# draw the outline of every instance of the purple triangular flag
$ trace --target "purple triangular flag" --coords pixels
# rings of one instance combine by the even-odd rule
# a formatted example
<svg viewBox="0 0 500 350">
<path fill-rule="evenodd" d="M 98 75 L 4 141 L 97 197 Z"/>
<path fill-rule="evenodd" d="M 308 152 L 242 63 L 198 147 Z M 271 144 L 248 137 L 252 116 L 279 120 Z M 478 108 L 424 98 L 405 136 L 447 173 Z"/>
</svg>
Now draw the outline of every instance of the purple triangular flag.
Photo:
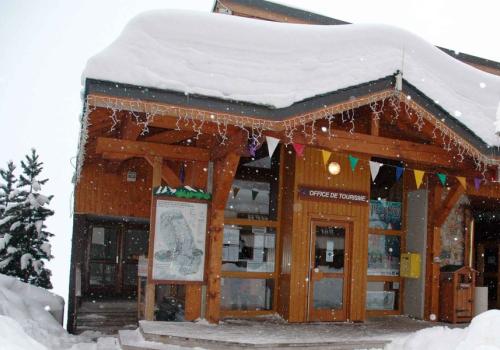
<svg viewBox="0 0 500 350">
<path fill-rule="evenodd" d="M 474 180 L 474 185 L 476 190 L 479 190 L 482 180 L 479 178 L 475 177 Z"/>
</svg>

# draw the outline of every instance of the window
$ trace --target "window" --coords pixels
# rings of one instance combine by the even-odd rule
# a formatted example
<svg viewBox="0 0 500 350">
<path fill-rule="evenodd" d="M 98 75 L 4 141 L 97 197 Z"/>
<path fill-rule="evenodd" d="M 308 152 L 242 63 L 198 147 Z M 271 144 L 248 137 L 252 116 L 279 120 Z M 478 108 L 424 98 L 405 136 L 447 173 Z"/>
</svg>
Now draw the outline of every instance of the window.
<svg viewBox="0 0 500 350">
<path fill-rule="evenodd" d="M 404 182 L 403 176 L 397 177 L 397 166 L 401 167 L 402 163 L 381 159 L 372 159 L 383 164 L 375 180 L 371 182 L 370 199 L 369 233 L 368 238 L 368 256 L 366 308 L 371 315 L 398 313 L 401 300 L 401 296 L 399 292 L 402 281 L 400 274 L 400 258 L 402 250 L 404 251 L 404 219 L 403 214 Z"/>
<path fill-rule="evenodd" d="M 222 257 L 221 308 L 223 315 L 236 315 L 251 312 L 258 312 L 269 313 L 274 311 L 275 304 L 276 266 L 276 250 L 279 234 L 278 224 L 279 160 L 279 147 L 275 152 L 271 160 L 268 156 L 266 147 L 261 147 L 256 153 L 255 157 L 241 158 L 225 210 L 225 220 Z"/>
<path fill-rule="evenodd" d="M 399 276 L 400 272 L 400 260 L 401 238 L 399 235 L 369 234 L 368 239 L 368 275 L 387 276 Z"/>
<path fill-rule="evenodd" d="M 260 311 L 272 310 L 273 306 L 274 279 L 260 279 L 238 278 L 223 278 L 221 282 L 221 309 L 226 310 Z"/>
<path fill-rule="evenodd" d="M 266 272 L 273 273 L 275 269 L 275 258 L 276 232 L 275 228 L 254 226 L 225 225 L 224 230 L 223 254 L 222 271 Z"/>
</svg>

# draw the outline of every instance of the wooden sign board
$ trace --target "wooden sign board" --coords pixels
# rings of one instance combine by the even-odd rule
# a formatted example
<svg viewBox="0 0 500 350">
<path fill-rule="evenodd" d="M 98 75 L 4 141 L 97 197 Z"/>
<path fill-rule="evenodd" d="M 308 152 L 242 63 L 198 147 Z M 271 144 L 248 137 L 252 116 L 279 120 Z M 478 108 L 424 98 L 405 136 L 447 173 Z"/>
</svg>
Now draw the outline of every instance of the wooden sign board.
<svg viewBox="0 0 500 350">
<path fill-rule="evenodd" d="M 207 203 L 195 200 L 181 200 L 170 197 L 158 196 L 154 197 L 153 210 L 154 225 L 152 228 L 153 252 L 150 256 L 149 279 L 158 284 L 203 283 L 205 274 L 207 218 Z"/>
<path fill-rule="evenodd" d="M 368 205 L 369 201 L 369 195 L 365 193 L 333 189 L 312 187 L 308 186 L 298 186 L 299 194 L 299 198 L 303 200 L 325 201 L 342 202 L 347 202 L 353 204 L 357 204 Z"/>
</svg>

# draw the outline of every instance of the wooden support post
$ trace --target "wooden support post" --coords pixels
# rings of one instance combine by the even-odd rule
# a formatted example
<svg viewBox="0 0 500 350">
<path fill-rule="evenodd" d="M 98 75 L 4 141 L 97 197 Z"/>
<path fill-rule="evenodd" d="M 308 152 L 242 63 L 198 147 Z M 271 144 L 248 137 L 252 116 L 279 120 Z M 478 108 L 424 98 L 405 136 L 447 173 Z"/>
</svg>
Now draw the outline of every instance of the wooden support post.
<svg viewBox="0 0 500 350">
<path fill-rule="evenodd" d="M 145 294 L 145 320 L 154 320 L 155 293 L 155 284 L 148 278 Z M 163 161 L 162 157 L 155 156 L 152 160 L 153 169 L 152 184 L 152 189 L 157 186 L 161 186 L 162 173 Z M 151 270 L 152 268 L 152 261 L 153 247 L 152 232 L 150 229 L 149 250 L 149 260 L 148 269 Z M 151 210 L 150 226 L 154 219 L 152 215 L 153 211 Z M 148 276 L 151 276 L 151 271 L 149 271 Z M 153 205 L 153 199 L 150 204 Z"/>
<path fill-rule="evenodd" d="M 222 255 L 224 220 L 224 211 L 228 197 L 240 158 L 239 154 L 230 151 L 224 158 L 215 162 L 212 201 L 210 211 L 209 244 L 209 252 L 207 290 L 207 301 L 206 318 L 211 323 L 218 323 L 220 318 L 221 271 L 222 265 Z"/>
<path fill-rule="evenodd" d="M 426 281 L 426 295 L 425 318 L 432 321 L 437 320 L 439 313 L 439 291 L 440 263 L 439 259 L 441 252 L 441 228 L 461 196 L 465 192 L 462 186 L 457 183 L 449 192 L 444 200 L 442 200 L 442 185 L 434 183 L 429 198 L 429 213 L 428 242 Z M 433 314 L 436 318 L 430 318 Z"/>
<path fill-rule="evenodd" d="M 186 284 L 185 305 L 185 321 L 193 321 L 201 317 L 202 299 L 202 290 L 201 285 Z M 207 185 L 208 171 L 207 173 L 208 164 L 203 162 L 192 162 L 188 167 L 186 171 L 186 184 L 187 184 L 197 189 L 201 189 L 206 190 Z"/>
</svg>

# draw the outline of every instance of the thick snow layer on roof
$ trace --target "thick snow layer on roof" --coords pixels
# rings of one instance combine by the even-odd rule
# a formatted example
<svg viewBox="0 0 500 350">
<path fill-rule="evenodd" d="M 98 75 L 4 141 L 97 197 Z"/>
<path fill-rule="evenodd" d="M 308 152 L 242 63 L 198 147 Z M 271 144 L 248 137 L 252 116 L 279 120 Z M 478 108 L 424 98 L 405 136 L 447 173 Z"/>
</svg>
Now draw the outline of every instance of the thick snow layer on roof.
<svg viewBox="0 0 500 350">
<path fill-rule="evenodd" d="M 500 100 L 500 77 L 485 73 L 454 59 L 420 38 L 404 30 L 382 25 L 357 25 L 323 26 L 277 23 L 209 13 L 165 10 L 159 10 L 144 13 L 132 19 L 114 43 L 88 61 L 82 79 L 91 78 L 246 102 L 281 108 L 311 97 L 382 78 L 401 70 L 405 79 L 435 101 L 490 145 L 500 145 L 500 138 L 495 135 L 495 122 Z"/>
</svg>

